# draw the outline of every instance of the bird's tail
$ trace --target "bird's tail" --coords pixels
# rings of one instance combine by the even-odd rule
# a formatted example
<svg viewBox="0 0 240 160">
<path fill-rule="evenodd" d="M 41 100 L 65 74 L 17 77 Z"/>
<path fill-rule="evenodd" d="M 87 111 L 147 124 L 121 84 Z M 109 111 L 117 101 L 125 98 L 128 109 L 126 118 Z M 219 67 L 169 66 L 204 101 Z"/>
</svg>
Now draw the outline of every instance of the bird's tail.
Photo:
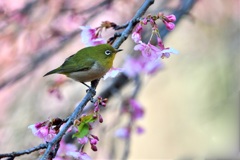
<svg viewBox="0 0 240 160">
<path fill-rule="evenodd" d="M 59 68 L 57 68 L 55 69 L 51 71 L 50 71 L 43 76 L 44 77 L 50 75 L 50 74 L 59 73 Z"/>
</svg>

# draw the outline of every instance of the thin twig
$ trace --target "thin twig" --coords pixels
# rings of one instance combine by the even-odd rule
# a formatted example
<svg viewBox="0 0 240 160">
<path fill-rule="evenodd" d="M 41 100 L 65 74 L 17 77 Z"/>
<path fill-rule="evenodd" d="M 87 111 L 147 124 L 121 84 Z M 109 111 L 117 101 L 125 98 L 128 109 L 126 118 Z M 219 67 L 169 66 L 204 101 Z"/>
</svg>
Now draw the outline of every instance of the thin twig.
<svg viewBox="0 0 240 160">
<path fill-rule="evenodd" d="M 139 9 L 136 13 L 132 19 L 128 24 L 128 25 L 125 30 L 124 30 L 119 38 L 114 42 L 112 46 L 115 48 L 119 48 L 119 47 L 127 38 L 131 33 L 136 24 L 136 22 L 139 18 L 143 16 L 146 11 L 150 6 L 151 5 L 154 3 L 154 0 L 146 0 Z"/>
<path fill-rule="evenodd" d="M 118 30 L 123 29 L 127 27 L 129 22 L 125 23 L 127 24 L 121 25 L 117 25 L 113 27 L 114 30 Z"/>
<path fill-rule="evenodd" d="M 42 143 L 44 144 L 41 144 L 32 148 L 16 152 L 8 153 L 4 154 L 0 154 L 0 158 L 8 157 L 12 157 L 12 158 L 26 154 L 29 154 L 33 152 L 38 151 L 38 150 L 47 148 L 47 144 L 46 143 Z"/>
</svg>

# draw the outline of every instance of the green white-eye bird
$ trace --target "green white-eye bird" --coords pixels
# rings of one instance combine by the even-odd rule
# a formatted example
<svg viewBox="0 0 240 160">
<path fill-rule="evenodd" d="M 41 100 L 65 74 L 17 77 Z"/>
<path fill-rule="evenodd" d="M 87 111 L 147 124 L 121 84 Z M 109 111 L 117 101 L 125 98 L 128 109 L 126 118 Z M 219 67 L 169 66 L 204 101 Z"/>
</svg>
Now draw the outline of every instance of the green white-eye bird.
<svg viewBox="0 0 240 160">
<path fill-rule="evenodd" d="M 61 66 L 49 72 L 44 75 L 45 76 L 56 73 L 61 74 L 63 74 L 77 81 L 81 82 L 85 84 L 84 82 L 89 82 L 94 80 L 99 79 L 105 75 L 113 65 L 113 61 L 117 52 L 122 51 L 121 49 L 116 49 L 111 46 L 112 45 L 106 44 L 100 44 L 100 45 L 88 47 L 84 48 L 80 50 L 75 54 L 67 58 Z"/>
</svg>

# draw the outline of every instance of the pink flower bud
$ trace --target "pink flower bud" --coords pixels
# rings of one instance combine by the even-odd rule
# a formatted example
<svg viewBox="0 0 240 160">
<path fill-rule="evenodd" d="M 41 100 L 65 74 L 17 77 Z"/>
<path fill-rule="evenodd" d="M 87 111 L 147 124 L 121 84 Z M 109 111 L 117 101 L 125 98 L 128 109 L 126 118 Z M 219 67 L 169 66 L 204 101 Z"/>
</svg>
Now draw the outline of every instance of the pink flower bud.
<svg viewBox="0 0 240 160">
<path fill-rule="evenodd" d="M 103 123 L 103 119 L 101 115 L 99 113 L 99 122 L 102 123 Z"/>
<path fill-rule="evenodd" d="M 168 22 L 164 21 L 164 25 L 165 24 L 167 29 L 170 31 L 171 31 L 175 28 L 175 24 L 171 22 Z"/>
<path fill-rule="evenodd" d="M 97 100 L 94 104 L 94 105 L 96 108 L 99 104 Z"/>
<path fill-rule="evenodd" d="M 94 109 L 94 111 L 95 113 L 99 111 L 99 106 L 97 105 Z"/>
<path fill-rule="evenodd" d="M 95 145 L 91 145 L 91 148 L 93 151 L 97 151 L 97 147 Z"/>
<path fill-rule="evenodd" d="M 89 124 L 88 123 L 89 127 L 89 130 L 92 130 L 94 128 Z"/>
<path fill-rule="evenodd" d="M 90 140 L 90 144 L 95 145 L 96 145 L 98 141 L 96 139 L 92 139 L 92 137 Z"/>
<path fill-rule="evenodd" d="M 167 21 L 170 22 L 175 22 L 176 20 L 176 19 L 175 15 L 171 14 L 171 15 L 166 16 Z"/>
<path fill-rule="evenodd" d="M 104 108 L 106 105 L 106 103 L 105 102 L 101 102 L 101 104 Z"/>
<path fill-rule="evenodd" d="M 148 20 L 146 19 L 148 18 L 144 18 L 144 19 L 140 21 L 145 25 L 147 25 Z"/>
</svg>

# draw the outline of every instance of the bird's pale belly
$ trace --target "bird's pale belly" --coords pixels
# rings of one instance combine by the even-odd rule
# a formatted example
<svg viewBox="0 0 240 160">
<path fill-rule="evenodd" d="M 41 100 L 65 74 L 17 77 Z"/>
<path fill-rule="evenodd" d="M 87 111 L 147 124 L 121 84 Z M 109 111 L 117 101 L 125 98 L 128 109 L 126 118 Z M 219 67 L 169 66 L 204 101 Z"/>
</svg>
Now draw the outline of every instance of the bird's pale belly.
<svg viewBox="0 0 240 160">
<path fill-rule="evenodd" d="M 92 66 L 92 68 L 91 69 L 84 71 L 73 72 L 68 74 L 67 76 L 77 81 L 82 82 L 87 82 L 98 79 L 103 77 L 109 69 L 105 68 L 104 68 L 96 63 Z"/>
</svg>

